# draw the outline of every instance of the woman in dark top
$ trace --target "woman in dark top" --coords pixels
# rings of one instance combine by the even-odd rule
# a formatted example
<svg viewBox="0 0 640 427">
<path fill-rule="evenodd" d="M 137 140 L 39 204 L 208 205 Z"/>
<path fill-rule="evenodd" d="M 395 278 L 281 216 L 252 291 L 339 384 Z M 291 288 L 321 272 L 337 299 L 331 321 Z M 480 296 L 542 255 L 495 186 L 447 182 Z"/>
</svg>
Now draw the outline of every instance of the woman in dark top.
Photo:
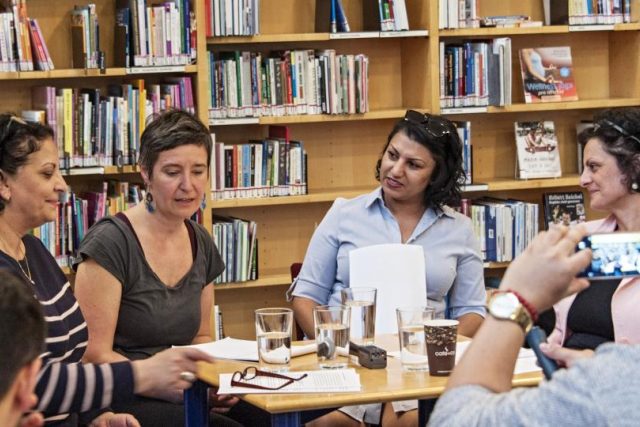
<svg viewBox="0 0 640 427">
<path fill-rule="evenodd" d="M 180 111 L 168 111 L 155 118 L 146 128 L 141 137 L 139 165 L 146 190 L 145 202 L 112 217 L 103 219 L 92 227 L 81 244 L 79 252 L 81 259 L 77 267 L 76 294 L 86 318 L 90 336 L 86 354 L 86 359 L 97 363 L 144 359 L 173 345 L 186 345 L 212 341 L 211 315 L 214 279 L 223 271 L 224 265 L 210 235 L 202 226 L 189 219 L 203 203 L 209 176 L 209 164 L 212 144 L 208 129 L 191 114 Z M 132 413 L 145 425 L 175 425 L 183 422 L 182 393 L 175 389 L 168 389 L 154 399 L 139 399 L 132 404 L 118 405 L 118 409 Z M 212 395 L 219 411 L 226 411 L 238 402 L 236 397 Z M 218 418 L 215 425 L 232 421 Z"/>
<path fill-rule="evenodd" d="M 47 325 L 46 352 L 42 356 L 42 365 L 36 385 L 36 393 L 39 399 L 36 409 L 44 414 L 47 425 L 61 425 L 68 426 L 90 422 L 108 425 L 127 422 L 134 426 L 139 424 L 131 415 L 115 413 L 108 409 L 110 405 L 133 399 L 135 394 L 153 396 L 157 392 L 166 388 L 183 389 L 192 385 L 179 376 L 185 371 L 196 372 L 196 360 L 212 360 L 206 354 L 190 349 L 174 349 L 163 352 L 152 358 L 135 362 L 123 361 L 99 365 L 81 363 L 87 345 L 88 333 L 84 317 L 72 292 L 70 284 L 53 257 L 36 237 L 27 234 L 29 230 L 56 219 L 58 195 L 66 190 L 66 184 L 58 168 L 58 151 L 53 139 L 53 131 L 48 127 L 33 123 L 27 123 L 12 114 L 0 114 L 0 268 L 7 268 L 20 277 L 41 304 Z"/>
<path fill-rule="evenodd" d="M 628 108 L 616 110 L 608 110 L 596 116 L 593 128 L 586 129 L 578 136 L 584 145 L 584 170 L 581 177 L 581 184 L 589 193 L 590 207 L 594 210 L 608 212 L 608 216 L 601 220 L 585 223 L 590 233 L 624 231 L 640 231 L 640 144 L 640 108 Z M 594 281 L 589 288 L 575 296 L 564 299 L 554 307 L 556 318 L 555 330 L 549 338 L 550 342 L 576 349 L 594 349 L 602 343 L 611 341 L 640 344 L 640 328 L 637 321 L 637 308 L 640 303 L 640 278 L 613 279 L 605 281 Z M 607 263 L 603 257 L 603 265 Z"/>
</svg>

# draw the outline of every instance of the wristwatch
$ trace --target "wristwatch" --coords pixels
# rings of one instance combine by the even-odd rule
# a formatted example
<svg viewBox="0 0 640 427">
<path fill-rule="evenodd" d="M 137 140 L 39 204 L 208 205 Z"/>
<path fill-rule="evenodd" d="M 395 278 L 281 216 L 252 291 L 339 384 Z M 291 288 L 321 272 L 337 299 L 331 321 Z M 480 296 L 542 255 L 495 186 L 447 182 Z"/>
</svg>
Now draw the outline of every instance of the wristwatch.
<svg viewBox="0 0 640 427">
<path fill-rule="evenodd" d="M 488 312 L 495 318 L 501 320 L 509 320 L 518 324 L 523 330 L 527 334 L 533 325 L 533 321 L 529 312 L 520 301 L 517 295 L 512 292 L 507 291 L 505 292 L 495 292 L 491 297 L 488 304 Z"/>
</svg>

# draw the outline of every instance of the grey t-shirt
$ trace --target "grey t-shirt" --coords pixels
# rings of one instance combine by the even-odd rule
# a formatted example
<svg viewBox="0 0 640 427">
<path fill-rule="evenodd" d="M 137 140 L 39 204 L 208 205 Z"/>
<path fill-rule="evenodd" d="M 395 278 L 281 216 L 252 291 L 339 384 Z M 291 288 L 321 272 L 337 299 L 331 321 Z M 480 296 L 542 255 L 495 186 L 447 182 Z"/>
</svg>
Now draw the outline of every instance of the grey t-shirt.
<svg viewBox="0 0 640 427">
<path fill-rule="evenodd" d="M 186 226 L 192 228 L 195 241 L 195 256 L 191 268 L 174 287 L 167 287 L 151 269 L 145 258 L 136 236 L 124 221 L 114 216 L 103 219 L 91 227 L 81 244 L 79 251 L 81 261 L 91 258 L 116 278 L 122 285 L 122 294 L 114 340 L 114 350 L 132 360 L 143 359 L 174 345 L 189 345 L 199 330 L 201 318 L 200 304 L 202 289 L 214 280 L 224 269 L 224 264 L 211 237 L 203 227 L 192 221 L 185 221 Z"/>
<path fill-rule="evenodd" d="M 474 385 L 455 387 L 440 398 L 430 419 L 429 426 L 581 426 L 637 426 L 640 418 L 640 345 L 605 344 L 599 347 L 594 357 L 577 363 L 572 368 L 556 372 L 551 381 L 546 381 L 534 388 L 519 388 L 507 393 L 494 393 L 481 386 Z"/>
</svg>

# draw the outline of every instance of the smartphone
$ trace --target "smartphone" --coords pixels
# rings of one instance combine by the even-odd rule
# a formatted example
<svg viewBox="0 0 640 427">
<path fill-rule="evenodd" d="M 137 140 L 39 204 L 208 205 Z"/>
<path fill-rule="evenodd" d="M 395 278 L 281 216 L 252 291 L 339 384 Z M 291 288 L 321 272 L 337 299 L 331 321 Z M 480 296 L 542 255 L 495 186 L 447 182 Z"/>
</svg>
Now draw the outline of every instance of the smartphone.
<svg viewBox="0 0 640 427">
<path fill-rule="evenodd" d="M 590 265 L 577 276 L 581 277 L 585 277 L 591 280 L 608 279 L 620 277 L 631 277 L 640 275 L 640 232 L 615 232 L 611 233 L 605 233 L 593 234 L 583 239 L 577 246 L 577 250 L 591 248 L 593 255 Z"/>
</svg>

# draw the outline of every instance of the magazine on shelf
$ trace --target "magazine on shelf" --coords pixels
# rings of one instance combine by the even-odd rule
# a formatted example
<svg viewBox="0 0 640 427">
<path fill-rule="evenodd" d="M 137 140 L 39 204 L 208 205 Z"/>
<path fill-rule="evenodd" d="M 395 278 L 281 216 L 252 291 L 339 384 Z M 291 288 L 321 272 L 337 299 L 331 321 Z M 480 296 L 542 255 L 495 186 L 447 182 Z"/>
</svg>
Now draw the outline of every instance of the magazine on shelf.
<svg viewBox="0 0 640 427">
<path fill-rule="evenodd" d="M 525 99 L 526 103 L 573 101 L 578 100 L 577 90 L 573 73 L 571 50 L 567 45 L 560 47 L 549 47 L 527 48 L 519 50 L 521 70 Z"/>
<path fill-rule="evenodd" d="M 557 137 L 555 133 L 555 127 L 553 121 L 537 121 L 533 122 L 515 122 L 515 131 L 517 151 L 516 166 L 516 178 L 524 179 L 541 178 L 553 178 L 561 176 L 561 168 L 558 147 Z"/>
<path fill-rule="evenodd" d="M 550 224 L 562 224 L 568 226 L 578 224 L 586 221 L 584 198 L 583 192 L 577 191 L 575 192 L 562 192 L 544 193 L 543 198 L 545 229 L 548 229 Z"/>
</svg>

